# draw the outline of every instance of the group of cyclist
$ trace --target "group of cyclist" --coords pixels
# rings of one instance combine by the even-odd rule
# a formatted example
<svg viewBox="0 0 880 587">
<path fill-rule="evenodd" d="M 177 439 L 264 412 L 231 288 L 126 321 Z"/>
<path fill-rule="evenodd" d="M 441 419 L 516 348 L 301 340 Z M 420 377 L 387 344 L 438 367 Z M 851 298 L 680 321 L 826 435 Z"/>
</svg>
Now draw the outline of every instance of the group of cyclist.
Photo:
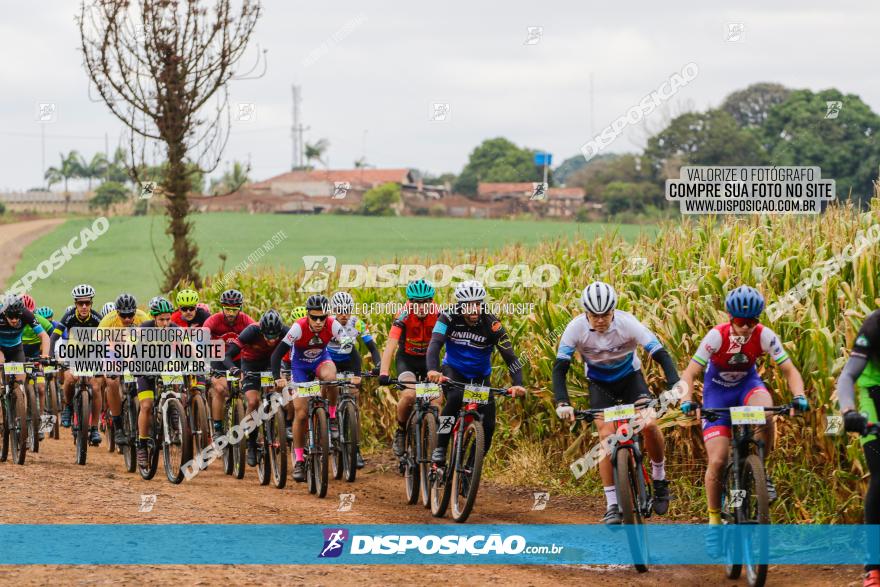
<svg viewBox="0 0 880 587">
<path fill-rule="evenodd" d="M 479 281 L 462 281 L 454 290 L 455 305 L 443 311 L 435 301 L 435 288 L 421 278 L 406 285 L 406 304 L 394 318 L 381 355 L 365 321 L 355 314 L 355 301 L 348 292 L 336 292 L 330 299 L 320 294 L 311 295 L 287 323 L 278 311 L 270 308 L 257 321 L 243 311 L 243 293 L 230 288 L 219 296 L 221 311 L 212 314 L 193 289 L 185 289 L 176 294 L 176 308 L 164 296 L 149 300 L 149 314 L 138 309 L 135 297 L 124 293 L 97 313 L 92 307 L 96 290 L 85 283 L 72 290 L 74 302 L 56 322 L 49 307 L 36 308 L 31 296 L 7 296 L 0 318 L 0 361 L 21 361 L 53 357 L 57 345 L 73 327 L 205 327 L 226 345 L 226 356 L 200 384 L 210 384 L 214 433 L 221 433 L 228 373 L 240 378 L 249 411 L 256 410 L 262 393 L 259 373 L 271 370 L 277 387 L 316 380 L 333 382 L 341 372 L 365 373 L 356 341 L 364 342 L 380 386 L 390 385 L 393 361 L 398 383 L 453 381 L 488 386 L 495 349 L 506 364 L 512 396 L 524 396 L 522 364 L 500 319 L 485 310 L 486 290 Z M 617 308 L 617 294 L 610 284 L 594 281 L 583 290 L 580 301 L 585 312 L 574 317 L 563 330 L 551 373 L 557 417 L 570 422 L 576 418 L 565 381 L 575 353 L 583 360 L 591 409 L 601 409 L 623 404 L 646 405 L 654 397 L 646 382 L 636 350 L 639 346 L 662 368 L 667 386 L 681 399 L 681 413 L 700 416 L 700 406 L 694 400 L 694 383 L 704 369 L 701 407 L 773 406 L 771 394 L 756 370 L 757 360 L 767 354 L 784 375 L 792 396 L 792 413 L 809 411 L 803 380 L 777 335 L 758 320 L 766 305 L 760 291 L 744 285 L 732 290 L 724 301 L 729 320 L 710 329 L 682 374 L 656 335 L 630 313 Z M 838 383 L 838 396 L 846 430 L 860 433 L 872 475 L 865 506 L 865 523 L 880 524 L 880 440 L 864 433 L 877 418 L 877 403 L 880 398 L 880 309 L 865 320 Z M 705 479 L 709 524 L 721 524 L 721 473 L 726 464 L 731 438 L 731 418 L 703 418 L 702 429 L 708 460 Z M 655 513 L 666 514 L 671 497 L 666 473 L 663 436 L 654 419 L 646 415 L 643 431 L 651 466 Z M 293 479 L 304 482 L 307 400 L 298 398 L 286 406 L 287 434 L 294 448 Z M 96 375 L 91 381 L 97 397 L 105 396 L 114 425 L 116 443 L 126 443 L 120 420 L 121 395 L 118 378 Z M 405 427 L 415 400 L 415 386 L 403 384 L 397 404 L 397 423 L 391 448 L 398 457 L 404 454 Z M 610 460 L 605 458 L 598 465 L 607 505 L 603 520 L 607 524 L 621 523 Z M 461 386 L 443 386 L 442 416 L 456 416 L 463 402 Z M 148 414 L 155 394 L 152 378 L 139 377 L 137 388 L 143 414 Z M 322 391 L 329 403 L 330 437 L 339 436 L 336 418 L 336 386 L 325 385 Z M 481 405 L 487 453 L 495 428 L 495 403 Z M 63 381 L 65 405 L 60 424 L 70 426 L 70 403 L 74 382 L 73 374 L 65 370 Z M 445 463 L 449 430 L 439 434 L 431 460 L 436 464 Z M 769 452 L 775 432 L 771 415 L 757 431 Z M 144 459 L 149 420 L 145 416 L 139 423 L 138 460 Z M 602 441 L 615 432 L 614 423 L 595 419 Z M 880 585 L 880 568 L 868 567 L 865 585 Z M 248 441 L 248 465 L 256 465 L 256 437 Z M 100 400 L 93 403 L 92 422 L 96 423 L 102 408 Z M 766 484 L 771 499 L 776 499 L 776 490 L 768 474 Z M 93 444 L 102 441 L 96 426 L 89 431 Z M 357 452 L 357 467 L 364 467 L 363 457 Z M 862 412 L 856 411 L 856 387 Z"/>
</svg>

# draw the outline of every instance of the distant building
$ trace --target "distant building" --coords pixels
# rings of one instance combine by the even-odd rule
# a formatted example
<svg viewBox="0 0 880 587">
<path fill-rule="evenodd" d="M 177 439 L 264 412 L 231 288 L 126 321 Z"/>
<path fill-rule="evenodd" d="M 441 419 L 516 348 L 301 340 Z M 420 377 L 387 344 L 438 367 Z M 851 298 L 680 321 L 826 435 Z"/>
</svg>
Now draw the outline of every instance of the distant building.
<svg viewBox="0 0 880 587">
<path fill-rule="evenodd" d="M 505 208 L 512 214 L 521 213 L 534 213 L 545 216 L 560 217 L 573 217 L 579 209 L 587 204 L 584 189 L 577 187 L 550 187 L 542 194 L 536 196 L 533 182 L 510 182 L 502 183 L 480 182 L 478 186 L 476 200 L 482 202 L 498 204 L 502 203 L 506 204 Z"/>
<path fill-rule="evenodd" d="M 0 200 L 6 207 L 8 211 L 15 212 L 62 213 L 66 212 L 77 213 L 89 213 L 88 202 L 94 193 L 88 192 L 69 192 L 69 202 L 63 193 L 48 191 L 28 191 L 26 192 L 14 192 L 0 193 Z"/>
<path fill-rule="evenodd" d="M 312 197 L 333 197 L 338 184 L 348 184 L 349 188 L 364 191 L 388 183 L 396 183 L 402 186 L 415 183 L 414 173 L 408 169 L 384 169 L 360 168 L 347 170 L 297 170 L 281 174 L 262 181 L 250 184 L 248 188 L 255 193 L 264 192 L 279 195 L 292 194 L 296 193 Z"/>
</svg>

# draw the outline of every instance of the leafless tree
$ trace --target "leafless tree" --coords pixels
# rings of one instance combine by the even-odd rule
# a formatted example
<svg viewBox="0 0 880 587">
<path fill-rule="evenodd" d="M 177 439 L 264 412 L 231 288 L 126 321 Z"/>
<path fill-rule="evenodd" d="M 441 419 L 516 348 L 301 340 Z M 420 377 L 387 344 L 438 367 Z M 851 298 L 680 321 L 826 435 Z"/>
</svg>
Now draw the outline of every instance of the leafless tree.
<svg viewBox="0 0 880 587">
<path fill-rule="evenodd" d="M 172 237 L 172 257 L 163 262 L 166 290 L 171 290 L 183 281 L 200 286 L 198 247 L 192 238 L 192 224 L 188 219 L 190 208 L 188 197 L 193 169 L 208 172 L 217 167 L 228 137 L 230 118 L 227 84 L 236 75 L 236 67 L 246 49 L 261 11 L 259 0 L 216 0 L 208 8 L 203 0 L 83 0 L 78 18 L 84 61 L 90 80 L 111 112 L 125 124 L 131 135 L 131 174 L 136 183 L 141 182 L 137 173 L 145 168 L 143 155 L 147 142 L 164 148 L 166 164 L 160 190 L 165 194 L 168 219 L 167 233 Z"/>
</svg>

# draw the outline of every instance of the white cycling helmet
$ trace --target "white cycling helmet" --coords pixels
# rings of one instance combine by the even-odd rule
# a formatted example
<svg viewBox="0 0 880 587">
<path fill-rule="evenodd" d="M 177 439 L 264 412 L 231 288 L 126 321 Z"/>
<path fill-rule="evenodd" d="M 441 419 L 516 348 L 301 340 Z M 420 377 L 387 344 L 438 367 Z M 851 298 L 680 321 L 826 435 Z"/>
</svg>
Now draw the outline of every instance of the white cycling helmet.
<svg viewBox="0 0 880 587">
<path fill-rule="evenodd" d="M 334 314 L 349 314 L 353 312 L 354 308 L 354 299 L 348 292 L 340 291 L 334 294 L 331 298 L 331 307 Z"/>
<path fill-rule="evenodd" d="M 454 290 L 454 296 L 458 302 L 462 303 L 467 302 L 471 302 L 484 301 L 487 296 L 487 293 L 481 282 L 474 280 L 470 280 L 459 283 Z"/>
<path fill-rule="evenodd" d="M 92 286 L 88 284 L 80 284 L 73 288 L 71 292 L 72 297 L 75 299 L 87 298 L 90 299 L 94 298 L 96 292 Z"/>
<path fill-rule="evenodd" d="M 617 301 L 617 295 L 613 287 L 604 282 L 596 281 L 587 286 L 582 292 L 581 302 L 584 309 L 593 314 L 604 314 L 615 309 Z"/>
</svg>

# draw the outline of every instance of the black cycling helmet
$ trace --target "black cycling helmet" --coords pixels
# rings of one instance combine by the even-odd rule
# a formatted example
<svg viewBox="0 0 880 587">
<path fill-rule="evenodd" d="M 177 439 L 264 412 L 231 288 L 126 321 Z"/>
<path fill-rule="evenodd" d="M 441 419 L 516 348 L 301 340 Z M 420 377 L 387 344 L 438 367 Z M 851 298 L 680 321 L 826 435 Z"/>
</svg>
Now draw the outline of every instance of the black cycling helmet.
<svg viewBox="0 0 880 587">
<path fill-rule="evenodd" d="M 312 294 L 307 300 L 305 304 L 307 311 L 314 310 L 320 310 L 328 312 L 330 307 L 330 303 L 327 297 L 321 294 Z"/>
<path fill-rule="evenodd" d="M 115 300 L 115 306 L 117 313 L 134 313 L 137 309 L 137 302 L 134 296 L 127 293 L 123 293 Z"/>
<path fill-rule="evenodd" d="M 276 310 L 270 308 L 260 319 L 259 326 L 262 333 L 266 338 L 277 338 L 282 333 L 284 326 L 281 316 Z"/>
<path fill-rule="evenodd" d="M 8 317 L 17 318 L 24 312 L 25 306 L 21 299 L 17 296 L 13 294 L 8 294 L 3 300 L 2 306 L 0 306 L 0 310 Z"/>
<path fill-rule="evenodd" d="M 223 292 L 220 297 L 220 301 L 221 305 L 226 306 L 243 306 L 243 294 L 238 290 L 234 289 L 230 289 Z"/>
</svg>

